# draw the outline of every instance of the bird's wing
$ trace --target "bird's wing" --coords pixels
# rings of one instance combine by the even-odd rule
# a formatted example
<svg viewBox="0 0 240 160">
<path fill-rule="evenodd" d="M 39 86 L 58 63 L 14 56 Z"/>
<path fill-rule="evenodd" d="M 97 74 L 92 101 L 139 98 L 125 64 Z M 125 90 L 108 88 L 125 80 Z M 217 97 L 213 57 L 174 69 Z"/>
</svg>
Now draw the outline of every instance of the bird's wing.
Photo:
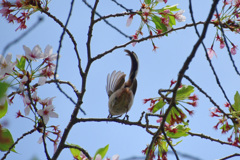
<svg viewBox="0 0 240 160">
<path fill-rule="evenodd" d="M 107 79 L 107 83 L 106 90 L 109 97 L 111 96 L 113 92 L 114 92 L 122 87 L 123 87 L 125 80 L 125 78 L 126 74 L 122 73 L 124 72 L 118 71 L 119 72 L 113 71 L 111 75 L 109 74 L 108 73 Z"/>
<path fill-rule="evenodd" d="M 134 79 L 132 86 L 130 87 L 131 91 L 132 89 L 133 95 L 135 95 L 137 88 L 137 79 Z"/>
</svg>

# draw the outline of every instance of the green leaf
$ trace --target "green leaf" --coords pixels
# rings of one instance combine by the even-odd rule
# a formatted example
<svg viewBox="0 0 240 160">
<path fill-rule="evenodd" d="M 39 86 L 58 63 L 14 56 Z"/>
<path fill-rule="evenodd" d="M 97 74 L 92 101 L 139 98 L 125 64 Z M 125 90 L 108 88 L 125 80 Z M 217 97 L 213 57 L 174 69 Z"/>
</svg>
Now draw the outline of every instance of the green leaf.
<svg viewBox="0 0 240 160">
<path fill-rule="evenodd" d="M 71 154 L 74 156 L 72 157 L 79 159 L 77 160 L 82 160 L 82 159 L 80 155 L 81 151 L 77 149 L 73 148 L 70 148 Z M 70 144 L 66 143 L 71 146 L 74 146 L 81 147 L 75 144 Z"/>
<path fill-rule="evenodd" d="M 182 87 L 178 89 L 176 97 L 176 101 L 187 99 L 190 95 L 190 94 L 194 92 L 194 87 L 190 85 L 183 85 Z"/>
<path fill-rule="evenodd" d="M 10 85 L 8 83 L 4 82 L 0 82 L 0 99 L 4 97 L 6 94 L 6 92 L 7 90 Z"/>
<path fill-rule="evenodd" d="M 164 99 L 160 99 L 159 102 L 156 103 L 153 108 L 152 112 L 154 113 L 158 111 L 160 109 L 166 104 L 163 100 Z"/>
<path fill-rule="evenodd" d="M 144 0 L 145 4 L 149 4 L 147 5 L 151 4 L 151 0 Z"/>
<path fill-rule="evenodd" d="M 167 6 L 162 9 L 165 10 L 169 9 L 171 11 L 177 11 L 181 10 L 177 8 L 178 4 L 174 5 L 171 5 L 173 6 L 167 5 Z"/>
<path fill-rule="evenodd" d="M 5 113 L 6 115 L 8 108 L 8 104 L 6 99 L 4 105 L 0 105 L 0 119 L 5 116 Z"/>
<path fill-rule="evenodd" d="M 167 27 L 162 23 L 160 22 L 162 22 L 160 18 L 161 17 L 159 17 L 155 15 L 152 16 L 152 21 L 153 21 L 156 27 L 156 29 L 160 29 L 163 31 L 161 32 L 166 32 L 167 31 Z"/>
<path fill-rule="evenodd" d="M 173 126 L 173 130 L 175 127 L 177 130 L 177 132 L 175 133 L 167 131 L 167 133 L 166 133 L 168 137 L 172 138 L 177 139 L 181 137 L 185 137 L 188 136 L 187 132 L 191 129 L 187 127 L 186 127 L 183 125 L 179 125 L 181 124 L 177 125 L 174 127 Z"/>
<path fill-rule="evenodd" d="M 174 16 L 169 16 L 169 24 L 172 28 L 172 25 L 176 25 L 176 21 Z M 172 11 L 171 14 L 173 14 Z"/>
<path fill-rule="evenodd" d="M 0 135 L 1 139 L 0 144 L 0 150 L 3 151 L 8 151 L 8 150 L 14 143 L 14 141 L 11 134 L 9 130 L 5 128 L 0 128 Z M 15 145 L 12 150 L 11 148 L 11 151 L 16 152 L 15 149 L 14 151 Z"/>
<path fill-rule="evenodd" d="M 21 71 L 25 69 L 25 65 L 26 59 L 23 57 L 21 57 L 20 62 L 17 58 L 17 62 L 16 66 L 20 71 L 21 69 Z"/>
<path fill-rule="evenodd" d="M 100 154 L 102 159 L 103 159 L 107 152 L 109 147 L 109 144 L 105 146 L 106 147 L 100 148 L 98 149 L 95 154 L 93 160 L 95 160 L 96 156 L 99 154 Z"/>
<path fill-rule="evenodd" d="M 238 92 L 239 91 L 237 91 L 234 97 L 234 101 L 235 101 L 233 105 L 232 105 L 235 111 L 240 111 L 240 96 Z"/>
</svg>

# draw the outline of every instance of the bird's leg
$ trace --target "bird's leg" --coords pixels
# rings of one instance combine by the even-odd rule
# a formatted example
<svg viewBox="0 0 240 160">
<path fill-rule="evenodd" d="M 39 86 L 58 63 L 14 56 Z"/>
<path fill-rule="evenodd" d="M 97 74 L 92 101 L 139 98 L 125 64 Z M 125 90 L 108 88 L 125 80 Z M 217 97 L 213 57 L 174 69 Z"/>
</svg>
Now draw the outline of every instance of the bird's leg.
<svg viewBox="0 0 240 160">
<path fill-rule="evenodd" d="M 128 121 L 129 120 L 129 116 L 126 114 L 128 113 L 126 113 L 123 119 L 124 120 Z"/>
<path fill-rule="evenodd" d="M 108 118 L 107 116 L 108 119 L 112 118 L 112 116 L 109 112 Z"/>
</svg>

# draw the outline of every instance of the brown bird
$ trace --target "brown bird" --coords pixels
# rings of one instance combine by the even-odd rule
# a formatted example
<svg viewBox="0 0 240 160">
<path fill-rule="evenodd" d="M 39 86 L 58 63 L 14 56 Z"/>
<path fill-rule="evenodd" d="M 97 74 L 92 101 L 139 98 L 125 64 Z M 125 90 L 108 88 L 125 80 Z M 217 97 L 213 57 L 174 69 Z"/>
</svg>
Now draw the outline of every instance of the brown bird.
<svg viewBox="0 0 240 160">
<path fill-rule="evenodd" d="M 137 55 L 135 53 L 128 50 L 124 50 L 131 59 L 131 68 L 128 81 L 125 82 L 125 76 L 127 75 L 120 71 L 116 72 L 115 69 L 110 76 L 110 74 L 108 74 L 107 79 L 107 83 L 106 90 L 109 97 L 109 104 L 108 102 L 109 110 L 109 118 L 116 115 L 121 116 L 125 113 L 126 113 L 130 110 L 133 103 L 135 93 L 136 93 L 137 86 L 137 82 L 136 77 L 138 72 L 139 64 Z"/>
</svg>

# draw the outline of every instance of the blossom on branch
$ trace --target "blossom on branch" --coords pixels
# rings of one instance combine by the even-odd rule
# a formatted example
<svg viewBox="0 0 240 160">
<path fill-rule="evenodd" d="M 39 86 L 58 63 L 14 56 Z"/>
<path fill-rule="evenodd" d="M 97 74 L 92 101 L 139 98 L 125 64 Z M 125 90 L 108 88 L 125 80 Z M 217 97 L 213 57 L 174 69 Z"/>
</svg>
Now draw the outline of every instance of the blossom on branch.
<svg viewBox="0 0 240 160">
<path fill-rule="evenodd" d="M 174 15 L 174 16 L 178 22 L 182 22 L 186 21 L 186 17 L 182 14 L 186 11 L 183 10 L 181 10 Z"/>
<path fill-rule="evenodd" d="M 37 111 L 39 115 L 43 117 L 43 120 L 45 124 L 47 124 L 49 120 L 49 117 L 54 118 L 58 118 L 58 114 L 55 112 L 54 111 L 54 106 L 52 105 L 50 105 L 48 106 L 43 109 L 41 109 Z"/>
<path fill-rule="evenodd" d="M 131 14 L 127 20 L 126 26 L 129 27 L 131 25 L 133 18 L 134 14 Z"/>
<path fill-rule="evenodd" d="M 234 46 L 230 49 L 232 50 L 230 51 L 232 55 L 235 55 L 236 54 L 237 46 L 236 47 L 233 43 L 232 45 Z"/>
<path fill-rule="evenodd" d="M 1 55 L 0 56 L 0 77 L 4 76 L 6 74 L 11 74 L 13 71 L 14 65 L 15 67 L 16 62 L 12 63 L 11 61 L 12 57 L 12 54 L 10 53 L 8 53 L 5 58 Z"/>
<path fill-rule="evenodd" d="M 36 45 L 32 50 L 32 52 L 27 46 L 23 45 L 23 48 L 25 52 L 25 57 L 29 60 L 34 61 L 38 61 L 36 60 L 41 59 L 43 58 L 43 54 L 41 49 L 39 45 Z"/>
<path fill-rule="evenodd" d="M 211 60 L 214 54 L 217 58 L 217 55 L 213 49 L 213 47 L 209 48 L 208 47 L 208 51 L 207 54 L 208 52 L 208 56 Z"/>
</svg>

